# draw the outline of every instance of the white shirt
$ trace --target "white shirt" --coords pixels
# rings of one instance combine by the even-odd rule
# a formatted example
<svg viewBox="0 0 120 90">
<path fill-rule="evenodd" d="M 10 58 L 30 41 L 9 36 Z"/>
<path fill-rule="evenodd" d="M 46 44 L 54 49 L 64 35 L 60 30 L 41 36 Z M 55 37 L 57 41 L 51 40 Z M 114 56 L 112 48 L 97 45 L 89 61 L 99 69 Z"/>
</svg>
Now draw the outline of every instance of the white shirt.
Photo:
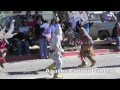
<svg viewBox="0 0 120 90">
<path fill-rule="evenodd" d="M 107 13 L 109 12 L 104 12 L 102 15 L 102 16 L 105 22 L 106 21 L 111 21 L 112 19 L 116 19 L 114 13 L 113 12 Z"/>
</svg>

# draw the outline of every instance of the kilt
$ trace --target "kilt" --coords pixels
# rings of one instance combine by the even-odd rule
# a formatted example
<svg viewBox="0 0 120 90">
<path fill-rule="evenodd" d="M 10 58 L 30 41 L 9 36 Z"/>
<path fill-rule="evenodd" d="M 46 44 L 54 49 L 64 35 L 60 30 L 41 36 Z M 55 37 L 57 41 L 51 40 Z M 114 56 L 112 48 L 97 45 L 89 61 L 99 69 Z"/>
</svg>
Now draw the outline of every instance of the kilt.
<svg viewBox="0 0 120 90">
<path fill-rule="evenodd" d="M 95 54 L 93 50 L 93 47 L 91 45 L 85 44 L 81 46 L 80 55 L 84 56 L 82 57 L 95 56 Z"/>
</svg>

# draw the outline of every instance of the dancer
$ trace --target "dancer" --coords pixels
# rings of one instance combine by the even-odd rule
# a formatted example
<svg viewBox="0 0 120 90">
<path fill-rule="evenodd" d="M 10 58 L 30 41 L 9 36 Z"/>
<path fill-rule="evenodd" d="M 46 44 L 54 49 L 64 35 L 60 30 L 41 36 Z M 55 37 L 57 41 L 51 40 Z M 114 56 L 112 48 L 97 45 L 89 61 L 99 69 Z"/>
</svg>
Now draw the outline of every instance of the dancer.
<svg viewBox="0 0 120 90">
<path fill-rule="evenodd" d="M 3 63 L 7 62 L 5 61 L 5 57 L 7 53 L 7 49 L 5 47 L 5 40 L 4 39 L 0 39 L 0 65 L 3 69 L 4 67 Z"/>
<path fill-rule="evenodd" d="M 7 54 L 6 44 L 9 44 L 7 40 L 5 39 L 12 37 L 14 35 L 12 33 L 14 29 L 14 24 L 15 20 L 13 20 L 11 24 L 11 26 L 7 33 L 5 33 L 6 27 L 4 27 L 4 28 L 0 30 L 0 65 L 3 69 L 4 67 L 3 63 L 5 63 L 5 61 L 6 63 L 5 58 Z"/>
<path fill-rule="evenodd" d="M 59 24 L 58 25 L 58 26 L 54 32 L 53 31 L 52 37 L 50 43 L 50 56 L 55 62 L 48 67 L 47 70 L 49 70 L 49 72 L 47 73 L 51 74 L 50 71 L 50 70 L 53 70 L 56 66 L 56 70 L 54 70 L 58 72 L 55 72 L 53 78 L 63 78 L 62 75 L 59 74 L 59 70 L 61 70 L 62 65 L 63 61 L 62 63 L 62 56 L 63 58 L 62 54 L 64 51 L 62 48 L 61 44 L 62 38 L 61 39 L 62 35 L 62 33 L 61 35 L 62 30 Z"/>
<path fill-rule="evenodd" d="M 95 55 L 93 51 L 92 44 L 93 44 L 93 40 L 92 39 L 86 31 L 82 24 L 78 21 L 76 27 L 78 28 L 79 32 L 79 36 L 81 43 L 80 57 L 82 61 L 82 64 L 78 66 L 80 67 L 83 66 L 86 66 L 87 62 L 86 64 L 85 58 L 87 57 L 91 62 L 92 63 L 90 67 L 93 67 L 94 66 L 96 62 L 93 57 Z"/>
</svg>

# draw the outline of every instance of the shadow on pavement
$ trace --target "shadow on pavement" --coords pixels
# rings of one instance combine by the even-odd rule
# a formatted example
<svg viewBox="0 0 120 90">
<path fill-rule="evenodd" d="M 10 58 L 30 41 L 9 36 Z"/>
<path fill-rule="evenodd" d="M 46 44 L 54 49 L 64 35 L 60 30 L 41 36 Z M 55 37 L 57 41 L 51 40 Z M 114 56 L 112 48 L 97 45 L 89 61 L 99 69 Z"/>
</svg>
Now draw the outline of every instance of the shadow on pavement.
<svg viewBox="0 0 120 90">
<path fill-rule="evenodd" d="M 75 66 L 71 67 L 64 67 L 61 69 L 65 70 L 67 69 L 71 69 L 80 68 L 78 66 Z"/>
<path fill-rule="evenodd" d="M 99 68 L 113 68 L 120 67 L 120 65 L 112 65 L 110 66 L 106 66 L 96 67 Z"/>
<path fill-rule="evenodd" d="M 49 79 L 49 77 L 44 77 L 42 78 L 34 78 L 37 79 Z"/>
<path fill-rule="evenodd" d="M 35 71 L 29 71 L 27 72 L 8 72 L 9 75 L 15 75 L 28 74 L 40 74 Z"/>
<path fill-rule="evenodd" d="M 16 75 L 29 74 L 36 74 L 34 75 L 39 74 L 38 72 L 42 71 L 46 71 L 46 69 L 39 69 L 41 70 L 32 71 L 20 72 L 8 72 L 9 75 Z M 65 70 L 68 69 L 72 69 L 79 68 L 79 67 L 78 66 L 74 66 L 72 67 L 65 67 L 61 69 Z M 44 78 L 37 78 L 40 79 L 48 79 L 46 77 Z M 81 67 L 80 68 L 84 68 L 85 67 Z"/>
</svg>

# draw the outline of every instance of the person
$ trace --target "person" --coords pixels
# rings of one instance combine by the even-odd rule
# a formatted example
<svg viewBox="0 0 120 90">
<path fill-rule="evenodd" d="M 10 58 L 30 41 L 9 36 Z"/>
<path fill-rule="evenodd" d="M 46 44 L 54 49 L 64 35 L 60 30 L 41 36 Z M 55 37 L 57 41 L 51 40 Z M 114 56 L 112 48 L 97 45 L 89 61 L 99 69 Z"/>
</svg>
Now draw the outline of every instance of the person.
<svg viewBox="0 0 120 90">
<path fill-rule="evenodd" d="M 44 20 L 42 15 L 40 15 L 38 11 L 35 11 L 34 19 L 36 22 L 39 18 L 41 21 L 40 25 L 41 23 L 42 25 Z"/>
<path fill-rule="evenodd" d="M 31 11 L 26 11 L 26 13 L 23 17 L 24 19 L 28 19 L 31 14 Z"/>
<path fill-rule="evenodd" d="M 51 19 L 51 22 L 49 27 L 51 28 L 51 29 L 52 34 L 55 30 L 57 21 L 55 20 L 57 19 Z"/>
<path fill-rule="evenodd" d="M 120 22 L 120 10 L 117 14 L 117 21 Z"/>
<path fill-rule="evenodd" d="M 82 63 L 83 64 L 79 65 L 79 67 L 84 66 L 88 65 L 87 64 L 85 60 L 86 57 L 90 60 L 92 64 L 91 65 L 92 68 L 94 66 L 96 62 L 93 57 L 95 54 L 94 54 L 92 46 L 93 42 L 92 38 L 91 38 L 81 23 L 78 21 L 77 24 L 77 26 L 76 26 L 79 30 L 79 37 L 81 41 L 81 46 L 80 53 L 80 57 L 82 61 Z"/>
<path fill-rule="evenodd" d="M 18 55 L 18 56 L 22 56 L 22 49 L 25 49 L 27 55 L 30 55 L 29 43 L 28 42 L 26 39 L 25 35 L 21 32 L 18 30 L 16 30 L 16 33 L 11 39 L 15 44 L 16 47 L 18 52 L 17 51 Z"/>
<path fill-rule="evenodd" d="M 5 40 L 4 39 L 0 39 L 0 65 L 3 69 L 4 67 L 3 63 L 5 63 L 6 62 L 5 57 L 7 53 L 7 49 L 5 47 Z"/>
<path fill-rule="evenodd" d="M 114 28 L 113 29 L 112 34 L 112 38 L 116 40 L 116 45 L 117 49 L 120 49 L 120 23 L 116 23 Z"/>
<path fill-rule="evenodd" d="M 73 40 L 75 37 L 75 33 L 73 28 L 72 30 L 72 25 L 69 21 L 68 26 L 68 27 L 65 33 L 65 35 L 68 39 L 70 45 L 73 45 Z"/>
<path fill-rule="evenodd" d="M 50 56 L 55 62 L 49 66 L 48 66 L 46 70 L 48 70 L 48 73 L 51 74 L 50 70 L 54 69 L 56 66 L 56 72 L 54 74 L 53 78 L 64 78 L 62 77 L 64 76 L 60 75 L 59 70 L 61 70 L 63 62 L 62 59 L 62 56 L 63 58 L 62 54 L 64 51 L 62 48 L 61 43 L 62 39 L 60 38 L 62 37 L 61 34 L 62 29 L 61 28 L 59 24 L 58 26 L 54 32 L 54 34 L 53 34 L 51 39 L 50 42 Z"/>
<path fill-rule="evenodd" d="M 16 15 L 15 25 L 16 27 L 15 28 L 17 29 L 21 26 L 22 22 L 22 20 L 19 14 L 17 17 Z"/>
<path fill-rule="evenodd" d="M 103 12 L 101 16 L 100 16 L 102 21 L 104 22 L 105 21 L 117 21 L 117 19 L 113 12 L 109 11 L 105 11 L 107 12 Z"/>
<path fill-rule="evenodd" d="M 30 28 L 30 30 L 29 31 L 33 33 L 34 33 L 34 30 L 35 22 L 32 15 L 30 15 L 28 19 L 27 24 Z"/>
<path fill-rule="evenodd" d="M 65 15 L 62 15 L 62 17 L 60 21 L 61 26 L 63 33 L 65 33 L 68 27 L 68 22 L 65 20 L 67 19 Z"/>
<path fill-rule="evenodd" d="M 89 33 L 90 31 L 89 20 L 88 16 L 87 11 L 80 11 L 81 19 L 84 24 L 84 26 L 85 30 Z"/>
<path fill-rule="evenodd" d="M 35 40 L 39 40 L 40 38 L 40 34 L 39 36 L 41 24 L 41 20 L 38 18 L 36 21 L 34 33 Z"/>
<path fill-rule="evenodd" d="M 44 35 L 50 33 L 51 32 L 49 28 L 49 23 L 48 25 L 47 21 L 43 21 L 45 22 L 41 25 L 40 29 L 41 27 L 40 36 L 39 42 L 40 50 L 40 55 L 41 59 L 48 59 L 48 47 L 47 49 L 48 42 L 47 37 Z"/>
</svg>

